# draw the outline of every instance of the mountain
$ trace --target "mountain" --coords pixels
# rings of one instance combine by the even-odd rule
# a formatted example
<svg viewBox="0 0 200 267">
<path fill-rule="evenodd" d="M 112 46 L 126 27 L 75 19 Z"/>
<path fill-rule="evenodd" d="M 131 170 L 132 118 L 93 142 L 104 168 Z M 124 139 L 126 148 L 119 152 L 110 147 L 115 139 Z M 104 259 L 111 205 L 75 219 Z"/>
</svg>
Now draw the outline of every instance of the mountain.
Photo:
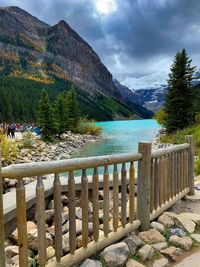
<svg viewBox="0 0 200 267">
<path fill-rule="evenodd" d="M 162 86 L 161 88 L 153 89 L 144 89 L 134 90 L 130 90 L 127 86 L 123 85 L 116 80 L 113 81 L 115 85 L 118 89 L 124 101 L 133 103 L 143 107 L 151 111 L 152 111 L 152 115 L 154 113 L 162 107 L 164 103 L 164 99 L 167 88 L 166 86 Z"/>
<path fill-rule="evenodd" d="M 131 102 L 131 104 L 123 99 L 118 89 L 115 85 L 111 74 L 102 63 L 99 57 L 88 43 L 83 40 L 66 22 L 62 20 L 55 25 L 51 26 L 41 21 L 18 7 L 8 7 L 4 8 L 0 8 L 0 76 L 12 78 L 20 78 L 44 84 L 51 87 L 59 81 L 59 87 L 62 82 L 63 87 L 71 84 L 75 85 L 79 100 L 84 108 L 84 112 L 89 116 L 99 120 L 104 119 L 111 119 L 127 117 L 134 117 L 147 118 L 151 117 L 152 113 L 145 109 Z M 88 112 L 85 110 L 88 106 Z M 63 88 L 61 90 L 67 89 Z"/>
</svg>

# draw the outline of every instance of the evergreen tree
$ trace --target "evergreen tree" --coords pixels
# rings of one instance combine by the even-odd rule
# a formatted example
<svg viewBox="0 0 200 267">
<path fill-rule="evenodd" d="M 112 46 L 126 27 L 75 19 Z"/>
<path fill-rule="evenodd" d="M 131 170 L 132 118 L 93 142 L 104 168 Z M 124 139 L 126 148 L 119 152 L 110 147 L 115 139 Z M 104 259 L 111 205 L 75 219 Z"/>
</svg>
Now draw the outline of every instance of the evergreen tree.
<svg viewBox="0 0 200 267">
<path fill-rule="evenodd" d="M 67 107 L 66 98 L 64 93 L 60 93 L 57 97 L 55 103 L 55 109 L 54 107 L 55 113 L 55 118 L 57 125 L 57 132 L 60 139 L 61 134 L 67 131 L 69 126 L 68 115 L 68 111 Z"/>
<path fill-rule="evenodd" d="M 56 124 L 54 118 L 53 110 L 49 100 L 48 94 L 46 90 L 43 90 L 41 94 L 41 98 L 39 102 L 38 119 L 38 125 L 41 129 L 42 136 L 46 139 L 49 140 L 51 139 L 52 135 L 56 133 Z"/>
<path fill-rule="evenodd" d="M 168 85 L 169 87 L 168 93 L 166 95 L 166 100 L 164 110 L 166 114 L 164 120 L 164 124 L 168 133 L 183 129 L 183 128 L 188 126 L 194 123 L 195 115 L 195 105 L 196 97 L 194 88 L 192 86 L 193 72 L 194 74 L 195 67 L 191 67 L 191 63 L 192 61 L 189 57 L 185 49 L 181 50 L 183 51 L 177 53 L 175 57 L 174 61 L 170 69 L 171 71 L 169 75 Z"/>
<path fill-rule="evenodd" d="M 66 95 L 66 99 L 68 114 L 68 130 L 75 131 L 76 131 L 78 123 L 80 119 L 80 110 L 77 102 L 76 97 L 75 89 L 73 87 L 72 89 L 68 91 Z"/>
</svg>

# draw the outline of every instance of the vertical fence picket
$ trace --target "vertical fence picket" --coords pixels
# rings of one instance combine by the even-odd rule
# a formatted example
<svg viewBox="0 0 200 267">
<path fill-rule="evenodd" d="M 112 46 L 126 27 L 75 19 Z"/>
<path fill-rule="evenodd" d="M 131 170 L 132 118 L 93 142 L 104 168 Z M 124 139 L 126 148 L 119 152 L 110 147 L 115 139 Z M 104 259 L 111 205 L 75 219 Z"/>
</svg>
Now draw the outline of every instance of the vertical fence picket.
<svg viewBox="0 0 200 267">
<path fill-rule="evenodd" d="M 70 171 L 69 174 L 68 185 L 68 189 L 69 213 L 69 241 L 70 253 L 73 255 L 76 249 L 76 223 L 75 206 L 75 182 L 74 175 L 73 171 Z"/>
<path fill-rule="evenodd" d="M 104 196 L 103 205 L 103 228 L 105 237 L 107 237 L 109 232 L 109 177 L 108 166 L 106 165 L 104 169 L 104 179 L 103 183 L 104 193 L 103 198 Z"/>
<path fill-rule="evenodd" d="M 114 165 L 113 174 L 113 228 L 116 233 L 118 226 L 119 209 L 119 176 L 118 171 L 117 164 Z"/>
<path fill-rule="evenodd" d="M 135 173 L 134 167 L 134 163 L 132 162 L 130 163 L 129 176 L 129 222 L 132 223 L 133 223 L 134 219 L 134 205 L 135 197 L 134 186 L 135 188 L 134 181 L 134 171 Z"/>
<path fill-rule="evenodd" d="M 62 251 L 62 210 L 61 191 L 61 185 L 59 177 L 59 174 L 56 173 L 54 177 L 54 182 L 53 186 L 54 190 L 54 212 L 55 234 L 55 253 L 57 262 L 59 262 L 61 261 Z"/>
<path fill-rule="evenodd" d="M 18 182 L 16 190 L 16 194 L 17 212 L 17 220 L 18 236 L 19 256 L 19 266 L 22 267 L 27 267 L 28 265 L 28 254 L 27 235 L 27 225 L 26 220 L 27 222 L 26 215 L 26 206 L 25 189 L 24 185 L 23 180 L 21 177 L 19 180 L 18 178 Z"/>
<path fill-rule="evenodd" d="M 93 225 L 93 234 L 95 242 L 97 242 L 99 237 L 99 182 L 98 169 L 99 168 L 95 167 L 93 173 L 93 180 L 92 184 L 93 192 Z"/>
<path fill-rule="evenodd" d="M 126 186 L 127 184 L 127 179 L 126 174 L 127 176 L 126 168 L 126 164 L 124 163 L 122 164 L 121 175 L 121 222 L 123 227 L 125 227 L 126 223 L 126 210 L 127 194 Z"/>
<path fill-rule="evenodd" d="M 88 234 L 89 236 L 88 229 L 88 179 L 86 173 L 86 169 L 83 169 L 82 174 L 82 184 L 81 197 L 82 215 L 82 243 L 84 248 L 86 248 L 88 243 Z"/>
<path fill-rule="evenodd" d="M 152 159 L 151 162 L 151 173 L 150 188 L 150 212 L 152 212 L 154 208 L 154 191 L 155 175 L 155 166 L 154 159 Z"/>
<path fill-rule="evenodd" d="M 4 267 L 5 265 L 5 261 L 4 244 L 4 220 L 3 203 L 3 178 L 0 177 L 0 234 L 1 232 L 0 237 L 0 267 Z M 1 158 L 1 150 L 0 153 L 0 175 L 1 173 L 1 169 L 2 165 Z"/>
<path fill-rule="evenodd" d="M 156 210 L 159 206 L 159 158 L 156 158 L 155 161 L 155 176 L 154 191 L 154 209 Z"/>
<path fill-rule="evenodd" d="M 160 189 L 159 198 L 159 205 L 161 208 L 163 201 L 163 186 L 164 170 L 163 172 L 164 162 L 163 157 L 160 157 L 159 172 L 160 176 L 159 174 L 159 191 Z"/>
<path fill-rule="evenodd" d="M 46 233 L 45 214 L 45 205 L 44 186 L 42 176 L 38 176 L 37 178 L 36 193 L 36 201 L 37 217 L 38 237 L 38 261 L 40 266 L 43 267 L 45 266 L 46 260 Z"/>
<path fill-rule="evenodd" d="M 190 189 L 189 195 L 194 195 L 195 191 L 194 190 L 194 140 L 192 135 L 187 135 L 185 138 L 186 142 L 190 145 L 188 152 L 188 185 Z"/>
</svg>

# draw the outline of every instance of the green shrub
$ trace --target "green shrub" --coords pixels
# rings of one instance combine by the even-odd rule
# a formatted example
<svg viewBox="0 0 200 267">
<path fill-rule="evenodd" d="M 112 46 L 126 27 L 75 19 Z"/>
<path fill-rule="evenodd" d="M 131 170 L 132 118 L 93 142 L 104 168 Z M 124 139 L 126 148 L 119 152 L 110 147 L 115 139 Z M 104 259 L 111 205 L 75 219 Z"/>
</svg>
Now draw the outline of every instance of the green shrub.
<svg viewBox="0 0 200 267">
<path fill-rule="evenodd" d="M 90 120 L 90 121 L 86 119 L 84 119 L 80 121 L 77 128 L 77 132 L 81 134 L 87 134 L 96 135 L 100 135 L 102 132 L 102 128 L 101 126 L 97 126 L 94 121 Z"/>
<path fill-rule="evenodd" d="M 32 132 L 28 131 L 23 134 L 22 145 L 23 148 L 32 149 L 34 145 L 34 134 L 33 136 Z"/>
<path fill-rule="evenodd" d="M 17 146 L 15 140 L 8 139 L 6 135 L 4 134 L 0 134 L 0 146 L 2 158 L 3 163 L 9 164 L 10 163 L 14 160 L 16 159 L 17 155 Z"/>
</svg>

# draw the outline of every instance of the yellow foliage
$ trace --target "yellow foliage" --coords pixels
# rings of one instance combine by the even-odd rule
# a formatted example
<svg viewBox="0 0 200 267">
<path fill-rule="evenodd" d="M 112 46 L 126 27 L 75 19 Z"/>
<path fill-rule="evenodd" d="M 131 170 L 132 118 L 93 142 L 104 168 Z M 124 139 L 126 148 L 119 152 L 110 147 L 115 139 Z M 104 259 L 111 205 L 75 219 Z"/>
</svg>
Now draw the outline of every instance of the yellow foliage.
<svg viewBox="0 0 200 267">
<path fill-rule="evenodd" d="M 6 135 L 4 134 L 0 134 L 0 146 L 2 158 L 2 161 L 6 163 L 7 164 L 11 163 L 12 161 L 16 159 L 17 155 L 17 146 L 14 140 L 8 139 Z"/>
</svg>

